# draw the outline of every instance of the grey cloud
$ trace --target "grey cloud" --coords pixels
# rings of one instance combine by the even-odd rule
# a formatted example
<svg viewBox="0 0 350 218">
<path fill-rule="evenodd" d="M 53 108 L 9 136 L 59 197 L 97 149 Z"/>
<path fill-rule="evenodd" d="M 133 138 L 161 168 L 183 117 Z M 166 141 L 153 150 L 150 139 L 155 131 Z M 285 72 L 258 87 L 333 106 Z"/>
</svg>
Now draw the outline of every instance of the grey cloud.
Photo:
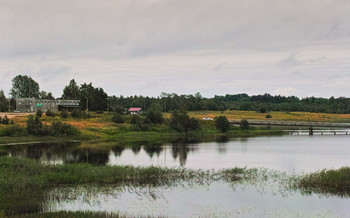
<svg viewBox="0 0 350 218">
<path fill-rule="evenodd" d="M 73 1 L 63 0 L 57 1 L 35 0 L 0 0 L 0 65 L 1 87 L 9 91 L 11 78 L 19 73 L 28 74 L 39 80 L 43 89 L 53 92 L 55 96 L 60 96 L 63 88 L 73 76 L 79 83 L 92 82 L 97 86 L 104 87 L 109 94 L 123 95 L 140 94 L 157 96 L 161 91 L 187 93 L 200 91 L 205 96 L 230 93 L 243 92 L 254 94 L 269 92 L 291 92 L 297 90 L 299 95 L 305 96 L 311 93 L 323 96 L 350 95 L 342 82 L 350 78 L 349 68 L 350 64 L 350 1 L 344 0 L 278 0 L 251 0 L 247 1 L 215 0 L 149 0 L 141 1 L 119 0 L 114 1 L 80 0 Z"/>
</svg>

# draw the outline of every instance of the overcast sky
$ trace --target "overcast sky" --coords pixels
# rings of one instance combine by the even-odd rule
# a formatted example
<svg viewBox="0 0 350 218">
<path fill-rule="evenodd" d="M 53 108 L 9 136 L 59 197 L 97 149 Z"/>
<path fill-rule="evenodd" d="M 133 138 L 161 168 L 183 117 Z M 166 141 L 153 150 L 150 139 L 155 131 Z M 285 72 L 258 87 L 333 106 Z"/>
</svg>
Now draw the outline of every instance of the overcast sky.
<svg viewBox="0 0 350 218">
<path fill-rule="evenodd" d="M 11 87 L 11 79 L 18 74 L 27 74 L 39 83 L 42 90 L 49 91 L 56 97 L 61 97 L 64 86 L 74 77 L 79 84 L 92 82 L 94 86 L 103 88 L 110 95 L 139 95 L 158 96 L 162 92 L 174 92 L 180 94 L 193 94 L 199 91 L 203 96 L 210 97 L 216 95 L 241 93 L 256 94 L 270 93 L 274 94 L 304 96 L 350 96 L 350 0 L 73 0 L 0 0 L 0 87 L 7 95 Z"/>
</svg>

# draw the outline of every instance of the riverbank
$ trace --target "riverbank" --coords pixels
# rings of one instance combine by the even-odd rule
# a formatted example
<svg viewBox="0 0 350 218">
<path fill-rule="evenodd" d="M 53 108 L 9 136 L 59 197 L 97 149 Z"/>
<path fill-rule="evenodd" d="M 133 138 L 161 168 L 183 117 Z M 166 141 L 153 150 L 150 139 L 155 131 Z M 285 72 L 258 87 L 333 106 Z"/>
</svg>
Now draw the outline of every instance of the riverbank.
<svg viewBox="0 0 350 218">
<path fill-rule="evenodd" d="M 185 133 L 177 132 L 169 127 L 169 120 L 167 119 L 161 124 L 147 124 L 146 129 L 140 129 L 138 125 L 130 123 L 131 115 L 125 115 L 125 119 L 130 121 L 126 123 L 118 124 L 111 122 L 113 114 L 109 113 L 99 114 L 91 112 L 88 118 L 75 118 L 70 115 L 65 118 L 59 117 L 41 116 L 40 121 L 44 127 L 52 126 L 53 123 L 58 122 L 69 127 L 73 130 L 78 130 L 81 134 L 75 134 L 66 135 L 65 131 L 63 136 L 59 131 L 59 136 L 53 136 L 41 134 L 40 136 L 36 136 L 29 134 L 26 128 L 26 122 L 28 118 L 25 116 L 19 116 L 14 118 L 15 125 L 0 126 L 0 145 L 28 142 L 48 142 L 53 141 L 55 142 L 77 140 L 88 141 L 110 141 L 126 145 L 141 141 L 152 143 L 166 143 L 176 140 L 180 138 L 191 141 L 213 141 L 220 137 L 251 137 L 265 135 L 283 135 L 282 131 L 278 129 L 272 130 L 268 130 L 265 128 L 258 129 L 254 128 L 247 130 L 242 130 L 237 127 L 232 127 L 227 133 L 221 133 L 216 129 L 213 121 L 207 121 L 199 120 L 201 129 L 194 131 L 190 131 Z"/>
</svg>

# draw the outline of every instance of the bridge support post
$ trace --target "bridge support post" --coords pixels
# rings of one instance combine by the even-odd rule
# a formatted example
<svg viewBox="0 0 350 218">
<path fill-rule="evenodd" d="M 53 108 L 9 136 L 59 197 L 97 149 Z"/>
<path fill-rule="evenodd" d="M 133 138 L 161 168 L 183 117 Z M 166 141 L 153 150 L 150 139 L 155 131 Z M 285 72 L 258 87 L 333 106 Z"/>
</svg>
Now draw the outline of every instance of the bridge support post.
<svg viewBox="0 0 350 218">
<path fill-rule="evenodd" d="M 313 130 L 312 125 L 309 129 L 309 135 L 313 135 Z"/>
</svg>

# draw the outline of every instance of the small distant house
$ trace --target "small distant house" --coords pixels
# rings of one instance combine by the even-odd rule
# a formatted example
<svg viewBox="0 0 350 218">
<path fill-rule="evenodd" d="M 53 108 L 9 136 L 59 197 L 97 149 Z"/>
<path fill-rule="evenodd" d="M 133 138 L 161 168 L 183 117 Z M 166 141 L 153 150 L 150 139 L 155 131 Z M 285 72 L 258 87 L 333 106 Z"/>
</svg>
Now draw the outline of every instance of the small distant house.
<svg viewBox="0 0 350 218">
<path fill-rule="evenodd" d="M 138 115 L 143 113 L 142 108 L 131 108 L 127 111 L 129 111 L 131 115 Z"/>
</svg>

